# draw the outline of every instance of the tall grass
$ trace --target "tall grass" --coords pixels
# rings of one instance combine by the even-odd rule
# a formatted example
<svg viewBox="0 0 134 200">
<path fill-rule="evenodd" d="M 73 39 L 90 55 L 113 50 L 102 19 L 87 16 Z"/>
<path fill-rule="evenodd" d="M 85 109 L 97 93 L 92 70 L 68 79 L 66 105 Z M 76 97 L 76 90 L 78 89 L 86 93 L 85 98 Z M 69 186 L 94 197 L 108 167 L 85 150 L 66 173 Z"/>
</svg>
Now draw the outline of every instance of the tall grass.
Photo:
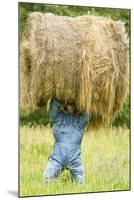
<svg viewBox="0 0 134 200">
<path fill-rule="evenodd" d="M 42 179 L 43 171 L 48 161 L 48 157 L 51 153 L 54 141 L 52 133 L 52 129 L 48 127 L 42 128 L 44 127 L 29 128 L 28 126 L 20 127 L 20 196 L 30 196 L 39 195 L 60 194 L 72 193 L 91 192 L 110 191 L 119 190 L 129 190 L 130 185 L 129 184 L 129 131 L 127 128 L 120 128 L 102 129 L 97 133 L 90 132 L 86 132 L 83 139 L 81 149 L 81 157 L 84 165 L 85 171 L 85 176 L 86 180 L 84 185 L 74 185 L 71 181 L 70 175 L 69 171 L 65 170 L 54 183 L 48 185 L 44 183 Z"/>
</svg>

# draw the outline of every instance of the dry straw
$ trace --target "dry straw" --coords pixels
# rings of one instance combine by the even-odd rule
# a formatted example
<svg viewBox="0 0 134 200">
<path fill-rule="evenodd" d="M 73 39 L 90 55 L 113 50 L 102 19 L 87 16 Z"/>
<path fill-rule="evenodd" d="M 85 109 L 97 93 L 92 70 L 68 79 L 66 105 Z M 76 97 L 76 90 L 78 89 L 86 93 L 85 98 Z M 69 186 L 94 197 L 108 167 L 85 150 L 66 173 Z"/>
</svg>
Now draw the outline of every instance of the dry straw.
<svg viewBox="0 0 134 200">
<path fill-rule="evenodd" d="M 36 109 L 37 105 L 46 104 L 55 95 L 61 103 L 67 104 L 67 103 L 75 105 L 78 112 L 90 112 L 92 115 L 91 125 L 96 126 L 102 124 L 106 125 L 109 121 L 121 108 L 127 92 L 128 84 L 128 42 L 123 22 L 117 21 L 113 21 L 104 17 L 90 16 L 69 17 L 63 16 L 59 16 L 49 13 L 44 14 L 37 12 L 35 12 L 29 15 L 23 36 L 21 44 L 20 69 L 21 75 L 21 107 L 27 111 Z"/>
</svg>

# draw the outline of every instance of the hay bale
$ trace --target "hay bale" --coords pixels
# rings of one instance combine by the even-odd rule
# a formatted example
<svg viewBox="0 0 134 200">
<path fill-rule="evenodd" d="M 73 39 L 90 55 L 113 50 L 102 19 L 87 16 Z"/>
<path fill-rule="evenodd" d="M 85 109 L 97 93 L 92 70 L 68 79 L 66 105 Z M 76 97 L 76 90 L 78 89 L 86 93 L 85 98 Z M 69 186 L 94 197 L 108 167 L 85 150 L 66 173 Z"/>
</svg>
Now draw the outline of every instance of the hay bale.
<svg viewBox="0 0 134 200">
<path fill-rule="evenodd" d="M 21 45 L 20 67 L 21 75 L 21 108 L 28 110 L 34 110 L 40 104 L 46 104 L 48 100 L 55 96 L 63 103 L 67 104 L 68 103 L 76 106 L 78 112 L 91 112 L 92 116 L 92 123 L 94 127 L 101 124 L 107 124 L 111 118 L 121 109 L 127 91 L 128 83 L 128 42 L 123 22 L 117 22 L 103 17 L 91 16 L 68 17 L 64 16 L 59 16 L 49 13 L 44 14 L 37 12 L 35 12 L 29 15 L 22 40 Z"/>
</svg>

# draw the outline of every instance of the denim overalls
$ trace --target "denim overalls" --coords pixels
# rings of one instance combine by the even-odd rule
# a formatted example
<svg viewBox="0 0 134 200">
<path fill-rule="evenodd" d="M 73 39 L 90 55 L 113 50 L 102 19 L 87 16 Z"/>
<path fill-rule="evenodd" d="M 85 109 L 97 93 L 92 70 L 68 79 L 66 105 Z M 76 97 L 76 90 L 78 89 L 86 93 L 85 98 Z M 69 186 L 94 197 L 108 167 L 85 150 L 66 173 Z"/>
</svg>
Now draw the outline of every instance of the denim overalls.
<svg viewBox="0 0 134 200">
<path fill-rule="evenodd" d="M 65 168 L 70 170 L 72 179 L 74 182 L 83 183 L 84 181 L 84 171 L 83 167 L 81 163 L 80 152 L 81 154 L 80 148 L 81 142 L 83 137 L 85 125 L 87 124 L 88 120 L 88 115 L 84 113 L 85 114 L 72 114 L 66 113 L 62 111 L 58 113 L 58 103 L 56 99 L 52 99 L 49 113 L 50 115 L 50 119 L 53 125 L 53 133 L 55 140 L 55 142 L 53 150 L 49 158 L 47 166 L 45 170 L 44 171 L 43 178 L 44 178 L 46 182 L 50 182 L 54 180 Z"/>
</svg>

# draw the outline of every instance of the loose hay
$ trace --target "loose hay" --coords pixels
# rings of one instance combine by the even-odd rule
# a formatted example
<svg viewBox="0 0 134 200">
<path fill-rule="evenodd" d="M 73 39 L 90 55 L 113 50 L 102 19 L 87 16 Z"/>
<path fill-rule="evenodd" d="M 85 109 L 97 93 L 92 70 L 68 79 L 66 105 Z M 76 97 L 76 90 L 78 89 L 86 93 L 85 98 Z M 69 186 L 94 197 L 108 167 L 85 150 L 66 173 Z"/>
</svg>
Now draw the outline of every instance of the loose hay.
<svg viewBox="0 0 134 200">
<path fill-rule="evenodd" d="M 91 16 L 83 16 L 72 18 L 74 17 L 59 16 L 49 13 L 44 14 L 36 12 L 29 15 L 22 40 L 21 45 L 20 66 L 21 76 L 21 108 L 28 110 L 34 110 L 38 105 L 45 104 L 54 96 L 58 98 L 60 102 L 72 104 L 77 107 L 77 112 L 91 112 L 92 116 L 91 125 L 95 126 L 102 124 L 108 124 L 109 120 L 120 110 L 127 92 L 128 82 L 128 42 L 123 22 L 116 22 L 103 17 Z"/>
</svg>

